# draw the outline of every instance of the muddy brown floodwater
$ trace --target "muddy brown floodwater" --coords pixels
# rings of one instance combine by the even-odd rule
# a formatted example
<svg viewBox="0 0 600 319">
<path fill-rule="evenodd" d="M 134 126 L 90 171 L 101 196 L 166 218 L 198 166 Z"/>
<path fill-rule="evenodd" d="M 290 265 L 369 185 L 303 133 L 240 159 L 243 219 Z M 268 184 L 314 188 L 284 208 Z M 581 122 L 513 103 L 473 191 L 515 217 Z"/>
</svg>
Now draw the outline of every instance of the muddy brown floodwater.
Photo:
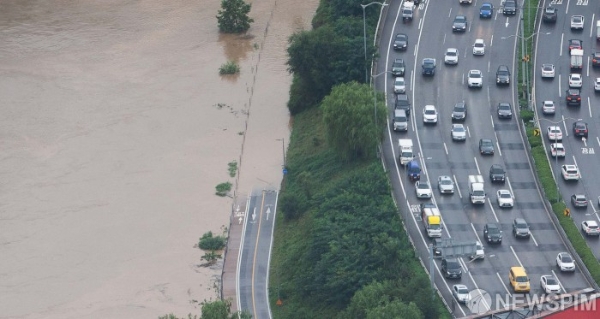
<svg viewBox="0 0 600 319">
<path fill-rule="evenodd" d="M 194 246 L 201 235 L 209 230 L 218 234 L 228 224 L 233 199 L 214 196 L 216 184 L 231 181 L 238 194 L 249 193 L 252 188 L 280 184 L 283 158 L 281 138 L 289 142 L 289 116 L 286 105 L 291 77 L 285 70 L 287 39 L 296 30 L 308 29 L 318 1 L 271 0 L 253 2 L 251 16 L 256 20 L 247 36 L 223 36 L 217 32 L 216 16 L 221 0 L 190 1 L 128 0 L 32 1 L 0 1 L 0 318 L 153 318 L 171 312 L 179 316 L 200 312 L 198 302 L 218 297 L 213 286 L 221 272 L 219 267 L 199 267 L 203 253 Z M 222 79 L 217 68 L 230 59 L 240 63 L 241 75 Z M 228 163 L 242 160 L 238 178 L 228 176 Z"/>
</svg>

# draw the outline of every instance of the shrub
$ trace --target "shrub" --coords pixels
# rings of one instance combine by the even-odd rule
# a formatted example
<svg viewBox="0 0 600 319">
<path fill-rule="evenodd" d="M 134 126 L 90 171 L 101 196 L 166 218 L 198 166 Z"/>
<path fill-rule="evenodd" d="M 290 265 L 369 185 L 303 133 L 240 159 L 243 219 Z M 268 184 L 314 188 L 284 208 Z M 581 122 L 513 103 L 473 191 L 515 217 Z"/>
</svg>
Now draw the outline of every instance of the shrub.
<svg viewBox="0 0 600 319">
<path fill-rule="evenodd" d="M 242 0 L 222 0 L 221 8 L 218 12 L 217 18 L 219 30 L 225 33 L 242 33 L 247 31 L 250 27 L 250 24 L 255 21 L 247 15 L 251 9 L 251 5 L 246 3 Z"/>
<path fill-rule="evenodd" d="M 199 240 L 198 246 L 203 250 L 209 250 L 213 251 L 217 250 L 221 250 L 225 247 L 226 241 L 225 237 L 221 236 L 213 236 L 213 234 L 210 230 L 209 232 L 205 233 Z"/>
<path fill-rule="evenodd" d="M 238 65 L 233 61 L 228 61 L 228 62 L 220 66 L 222 67 L 219 68 L 219 72 L 221 75 L 234 74 L 239 73 L 240 69 Z"/>
<path fill-rule="evenodd" d="M 231 189 L 232 185 L 230 182 L 226 182 L 224 183 L 218 184 L 216 187 L 216 195 L 223 197 L 227 195 Z"/>
<path fill-rule="evenodd" d="M 228 163 L 228 169 L 230 177 L 235 177 L 238 167 L 238 166 L 236 161 L 231 161 L 233 162 Z"/>
</svg>

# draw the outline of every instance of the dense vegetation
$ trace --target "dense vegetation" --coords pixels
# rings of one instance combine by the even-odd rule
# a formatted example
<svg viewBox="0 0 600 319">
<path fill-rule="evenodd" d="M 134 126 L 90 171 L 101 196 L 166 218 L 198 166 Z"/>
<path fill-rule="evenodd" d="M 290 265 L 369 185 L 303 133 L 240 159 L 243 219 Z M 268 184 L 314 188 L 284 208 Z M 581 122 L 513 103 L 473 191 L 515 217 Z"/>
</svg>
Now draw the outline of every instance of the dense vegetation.
<svg viewBox="0 0 600 319">
<path fill-rule="evenodd" d="M 242 0 L 222 0 L 221 5 L 221 10 L 218 11 L 217 19 L 220 32 L 227 33 L 242 33 L 247 31 L 250 27 L 250 24 L 255 21 L 248 16 L 251 9 L 251 4 L 247 4 Z"/>
<path fill-rule="evenodd" d="M 271 272 L 270 295 L 274 318 L 431 318 L 450 317 L 443 305 L 430 289 L 429 280 L 419 262 L 403 228 L 397 209 L 392 199 L 389 181 L 376 155 L 376 146 L 381 139 L 387 112 L 382 96 L 376 94 L 364 83 L 365 65 L 371 63 L 364 60 L 361 0 L 322 0 L 313 22 L 314 30 L 301 32 L 290 37 L 289 66 L 294 76 L 288 107 L 294 116 L 294 127 L 287 155 L 287 172 L 280 196 Z M 373 34 L 379 11 L 371 7 L 367 12 L 368 34 Z M 366 49 L 371 57 L 376 49 L 370 46 Z"/>
</svg>

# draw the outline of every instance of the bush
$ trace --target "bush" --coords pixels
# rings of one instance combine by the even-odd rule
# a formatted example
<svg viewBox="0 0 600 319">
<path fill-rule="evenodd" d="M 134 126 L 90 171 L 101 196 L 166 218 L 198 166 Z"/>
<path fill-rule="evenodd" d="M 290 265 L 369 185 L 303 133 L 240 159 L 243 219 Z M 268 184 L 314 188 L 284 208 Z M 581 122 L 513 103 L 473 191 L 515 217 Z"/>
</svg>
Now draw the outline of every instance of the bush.
<svg viewBox="0 0 600 319">
<path fill-rule="evenodd" d="M 222 250 L 225 246 L 226 242 L 226 238 L 221 236 L 216 236 L 216 238 L 210 230 L 209 232 L 205 233 L 199 240 L 198 246 L 203 250 L 209 250 L 213 251 L 218 250 Z"/>
<path fill-rule="evenodd" d="M 226 183 L 222 183 L 216 186 L 216 195 L 223 197 L 227 195 L 231 189 L 232 185 L 230 182 L 224 182 Z"/>
<path fill-rule="evenodd" d="M 227 75 L 239 73 L 240 69 L 238 65 L 234 62 L 232 61 L 228 61 L 228 62 L 222 65 L 221 66 L 219 69 L 219 73 L 222 75 Z"/>
<path fill-rule="evenodd" d="M 295 192 L 284 192 L 282 197 L 280 201 L 281 208 L 283 212 L 284 218 L 287 221 L 295 220 L 303 216 L 308 205 L 306 197 L 301 194 L 303 193 Z"/>
<path fill-rule="evenodd" d="M 219 31 L 226 33 L 242 33 L 247 31 L 250 27 L 250 24 L 255 21 L 249 17 L 248 14 L 251 9 L 251 5 L 246 3 L 242 0 L 222 0 L 221 6 L 222 10 L 219 10 L 217 16 Z"/>
</svg>

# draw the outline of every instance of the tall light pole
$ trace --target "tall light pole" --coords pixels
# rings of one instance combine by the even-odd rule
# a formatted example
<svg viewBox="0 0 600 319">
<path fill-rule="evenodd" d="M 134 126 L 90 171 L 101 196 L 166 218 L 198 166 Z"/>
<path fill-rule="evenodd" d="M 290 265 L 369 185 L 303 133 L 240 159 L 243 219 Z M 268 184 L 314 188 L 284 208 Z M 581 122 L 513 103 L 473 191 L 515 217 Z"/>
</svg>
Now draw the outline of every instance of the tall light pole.
<svg viewBox="0 0 600 319">
<path fill-rule="evenodd" d="M 524 55 L 521 57 L 522 63 L 523 77 L 525 89 L 524 91 L 527 102 L 528 109 L 530 110 L 532 109 L 529 90 L 530 87 L 529 82 L 529 69 L 525 60 L 525 56 L 527 56 L 527 52 L 525 42 L 529 40 L 534 36 L 539 33 L 536 32 L 527 37 L 522 36 L 524 31 L 523 30 L 523 22 L 521 22 L 520 31 L 521 35 L 511 35 L 507 37 L 502 37 L 501 39 L 505 40 L 512 37 L 518 37 L 521 41 L 521 53 Z M 523 11 L 521 11 L 521 20 L 523 20 Z"/>
<path fill-rule="evenodd" d="M 367 59 L 366 40 L 366 15 L 365 11 L 366 7 L 371 6 L 369 5 L 377 4 L 383 7 L 388 5 L 386 3 L 376 2 L 372 2 L 365 5 L 363 4 L 359 4 L 362 8 L 363 12 L 363 28 L 364 48 L 365 78 L 365 83 L 367 83 L 368 79 Z"/>
</svg>

